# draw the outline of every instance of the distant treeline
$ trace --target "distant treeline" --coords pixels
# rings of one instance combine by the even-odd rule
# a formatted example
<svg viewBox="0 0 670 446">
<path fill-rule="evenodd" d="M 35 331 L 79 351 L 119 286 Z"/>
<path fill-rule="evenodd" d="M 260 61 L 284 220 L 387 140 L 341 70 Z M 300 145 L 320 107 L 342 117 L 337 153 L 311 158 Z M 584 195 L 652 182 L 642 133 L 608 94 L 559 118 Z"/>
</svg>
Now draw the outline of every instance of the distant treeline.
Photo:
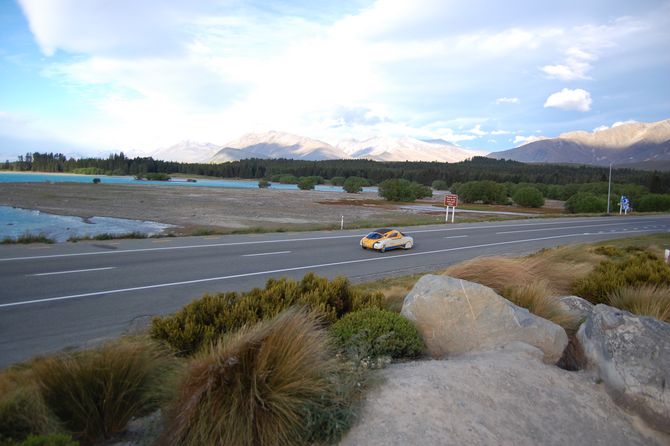
<svg viewBox="0 0 670 446">
<path fill-rule="evenodd" d="M 338 160 L 312 161 L 281 159 L 252 159 L 216 164 L 168 162 L 145 157 L 128 158 L 122 153 L 111 155 L 107 158 L 67 158 L 60 153 L 35 153 L 20 157 L 16 162 L 5 162 L 3 168 L 7 170 L 51 172 L 70 172 L 119 175 L 135 175 L 149 173 L 204 175 L 223 178 L 268 179 L 280 174 L 293 175 L 297 177 L 319 176 L 328 179 L 336 177 L 362 177 L 375 184 L 388 179 L 401 178 L 430 186 L 433 181 L 441 180 L 449 184 L 488 180 L 500 183 L 529 183 L 553 185 L 600 182 L 608 181 L 608 168 L 582 165 L 526 164 L 509 160 L 501 160 L 479 157 L 457 163 L 427 162 L 379 162 L 367 160 Z M 647 187 L 651 193 L 670 193 L 670 172 L 652 172 L 629 169 L 613 169 L 613 182 L 638 184 Z"/>
</svg>

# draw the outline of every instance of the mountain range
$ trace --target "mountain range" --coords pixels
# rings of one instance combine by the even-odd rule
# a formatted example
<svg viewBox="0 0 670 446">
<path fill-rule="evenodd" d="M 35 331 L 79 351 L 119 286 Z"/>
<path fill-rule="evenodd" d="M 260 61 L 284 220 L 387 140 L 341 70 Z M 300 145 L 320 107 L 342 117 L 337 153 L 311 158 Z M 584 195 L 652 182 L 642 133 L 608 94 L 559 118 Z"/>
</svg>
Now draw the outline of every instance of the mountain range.
<svg viewBox="0 0 670 446">
<path fill-rule="evenodd" d="M 458 147 L 441 140 L 425 141 L 407 137 L 400 138 L 376 137 L 360 141 L 352 139 L 341 141 L 334 145 L 315 139 L 283 132 L 273 131 L 261 133 L 250 133 L 221 146 L 209 143 L 186 141 L 155 151 L 151 156 L 155 159 L 184 162 L 219 163 L 250 158 L 279 158 L 311 160 L 348 159 L 369 159 L 377 161 L 423 161 L 458 162 L 476 156 L 487 156 L 499 159 L 507 159 L 530 163 L 565 163 L 599 165 L 605 166 L 613 163 L 620 167 L 628 166 L 636 168 L 663 169 L 670 166 L 670 119 L 651 123 L 631 123 L 615 124 L 611 128 L 597 129 L 592 132 L 580 131 L 564 133 L 555 138 L 549 138 L 533 142 L 508 150 L 490 153 Z"/>
<path fill-rule="evenodd" d="M 278 131 L 271 131 L 262 133 L 250 133 L 221 146 L 184 141 L 170 147 L 159 149 L 151 154 L 152 158 L 170 161 L 219 163 L 251 158 L 267 159 L 272 158 L 280 158 L 310 160 L 349 159 L 369 159 L 377 161 L 424 161 L 457 162 L 476 156 L 484 156 L 487 152 L 464 149 L 445 142 L 428 142 L 408 137 L 400 138 L 378 137 L 367 139 L 363 141 L 351 140 L 342 141 L 334 146 L 320 140 Z"/>
<path fill-rule="evenodd" d="M 616 125 L 611 128 L 591 132 L 579 131 L 564 133 L 555 138 L 545 139 L 529 143 L 513 149 L 489 154 L 488 156 L 499 159 L 508 159 L 530 163 L 571 163 L 607 166 L 611 163 L 619 166 L 628 165 L 640 168 L 654 168 L 659 165 L 665 165 L 664 161 L 670 161 L 670 119 L 651 123 L 634 122 Z"/>
</svg>

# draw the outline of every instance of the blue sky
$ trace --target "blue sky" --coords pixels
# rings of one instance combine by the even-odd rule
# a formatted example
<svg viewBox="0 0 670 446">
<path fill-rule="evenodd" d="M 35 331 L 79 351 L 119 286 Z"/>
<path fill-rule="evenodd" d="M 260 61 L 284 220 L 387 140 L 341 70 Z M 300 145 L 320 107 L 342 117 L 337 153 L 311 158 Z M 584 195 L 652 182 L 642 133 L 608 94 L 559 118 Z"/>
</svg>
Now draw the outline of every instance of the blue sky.
<svg viewBox="0 0 670 446">
<path fill-rule="evenodd" d="M 203 0 L 0 0 L 0 159 L 11 158 L 27 151 L 61 151 L 69 155 L 102 155 L 120 150 L 139 155 L 185 140 L 223 144 L 248 132 L 281 130 L 334 142 L 342 139 L 381 136 L 443 139 L 464 147 L 490 151 L 507 149 L 539 137 L 554 137 L 565 131 L 601 129 L 623 121 L 654 121 L 670 118 L 670 1 L 567 0 L 563 2 L 470 0 L 285 1 Z"/>
</svg>

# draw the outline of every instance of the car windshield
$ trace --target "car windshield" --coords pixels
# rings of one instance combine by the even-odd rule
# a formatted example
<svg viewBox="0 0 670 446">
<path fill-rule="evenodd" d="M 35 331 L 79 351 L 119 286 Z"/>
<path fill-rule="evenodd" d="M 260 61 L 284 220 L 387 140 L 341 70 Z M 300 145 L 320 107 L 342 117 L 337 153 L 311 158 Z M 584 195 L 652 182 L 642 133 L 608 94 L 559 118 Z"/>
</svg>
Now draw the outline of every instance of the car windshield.
<svg viewBox="0 0 670 446">
<path fill-rule="evenodd" d="M 383 237 L 382 234 L 380 234 L 376 232 L 370 232 L 366 237 L 366 238 L 371 239 L 379 239 Z"/>
</svg>

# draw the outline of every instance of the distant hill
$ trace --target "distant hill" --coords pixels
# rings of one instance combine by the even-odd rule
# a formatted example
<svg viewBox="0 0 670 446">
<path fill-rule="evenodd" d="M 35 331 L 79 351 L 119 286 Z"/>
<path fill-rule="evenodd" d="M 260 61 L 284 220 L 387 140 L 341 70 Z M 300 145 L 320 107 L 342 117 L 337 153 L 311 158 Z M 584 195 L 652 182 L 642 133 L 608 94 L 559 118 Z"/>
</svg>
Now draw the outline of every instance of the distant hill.
<svg viewBox="0 0 670 446">
<path fill-rule="evenodd" d="M 377 161 L 424 161 L 457 162 L 477 156 L 483 156 L 486 152 L 464 149 L 440 140 L 440 142 L 429 142 L 407 137 L 397 139 L 385 137 L 376 137 L 362 141 L 352 140 L 340 142 L 337 147 L 348 154 L 351 158 L 364 159 L 369 159 Z"/>
<path fill-rule="evenodd" d="M 610 163 L 634 165 L 638 164 L 649 165 L 661 161 L 670 161 L 670 119 L 651 123 L 631 123 L 618 125 L 608 129 L 591 132 L 579 131 L 563 133 L 559 137 L 532 142 L 516 148 L 499 152 L 489 153 L 489 157 L 500 159 L 509 159 L 522 162 L 539 163 L 572 163 L 598 165 L 604 166 Z"/>
<path fill-rule="evenodd" d="M 192 163 L 207 163 L 215 153 L 220 150 L 219 146 L 209 143 L 200 143 L 187 140 L 178 143 L 172 146 L 160 149 L 152 153 L 151 157 L 158 160 Z"/>
</svg>

